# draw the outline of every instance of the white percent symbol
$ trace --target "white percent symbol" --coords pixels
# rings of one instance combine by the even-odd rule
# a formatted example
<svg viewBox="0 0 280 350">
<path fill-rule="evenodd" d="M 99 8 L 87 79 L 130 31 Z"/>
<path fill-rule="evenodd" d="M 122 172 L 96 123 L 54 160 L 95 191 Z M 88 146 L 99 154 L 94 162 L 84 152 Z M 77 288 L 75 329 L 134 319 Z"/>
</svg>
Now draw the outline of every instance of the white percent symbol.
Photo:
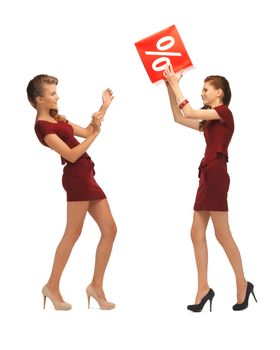
<svg viewBox="0 0 280 350">
<path fill-rule="evenodd" d="M 175 42 L 175 39 L 171 36 L 167 36 L 163 37 L 157 41 L 156 46 L 159 51 L 146 51 L 145 54 L 148 55 L 159 56 L 163 56 L 165 57 L 160 57 L 153 61 L 152 67 L 154 71 L 158 71 L 156 72 L 163 71 L 165 68 L 166 64 L 170 64 L 170 60 L 167 56 L 181 56 L 183 55 L 179 52 L 166 52 L 166 49 L 167 50 L 174 46 Z"/>
</svg>

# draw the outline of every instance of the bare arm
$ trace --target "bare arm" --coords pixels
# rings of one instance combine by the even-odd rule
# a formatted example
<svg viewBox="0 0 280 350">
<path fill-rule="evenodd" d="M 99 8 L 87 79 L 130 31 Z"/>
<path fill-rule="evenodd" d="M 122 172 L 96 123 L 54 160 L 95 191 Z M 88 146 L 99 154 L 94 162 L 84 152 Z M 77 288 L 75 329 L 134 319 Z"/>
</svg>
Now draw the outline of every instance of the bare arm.
<svg viewBox="0 0 280 350">
<path fill-rule="evenodd" d="M 73 129 L 74 135 L 77 136 L 81 137 L 86 138 L 91 135 L 92 131 L 93 133 L 93 128 L 91 124 L 91 123 L 85 128 L 71 122 L 68 123 L 73 127 Z"/>
<path fill-rule="evenodd" d="M 110 89 L 106 89 L 102 94 L 102 104 L 98 111 L 99 112 L 103 114 L 104 117 L 106 113 L 106 112 L 110 105 L 114 97 L 112 92 Z M 82 137 L 86 138 L 91 135 L 93 131 L 93 127 L 91 123 L 85 128 L 71 122 L 68 123 L 73 127 L 75 137 L 76 136 Z"/>
<path fill-rule="evenodd" d="M 48 146 L 59 154 L 65 159 L 72 163 L 73 163 L 84 154 L 96 138 L 100 132 L 100 124 L 102 120 L 103 116 L 101 113 L 96 113 L 94 117 L 94 125 L 92 125 L 93 130 L 91 134 L 80 144 L 71 149 L 68 145 L 55 134 L 49 134 L 45 136 L 44 141 Z"/>
<path fill-rule="evenodd" d="M 182 115 L 181 111 L 178 107 L 176 98 L 174 93 L 169 83 L 167 83 L 167 89 L 170 101 L 171 108 L 173 115 L 175 123 L 176 122 L 187 127 L 197 130 L 199 130 L 199 126 L 200 122 L 197 120 L 192 120 Z"/>
<path fill-rule="evenodd" d="M 188 102 L 181 110 L 186 118 L 193 121 L 196 120 L 210 120 L 221 119 L 215 109 L 204 109 L 196 110 L 192 109 L 192 108 Z M 174 94 L 179 102 L 180 103 L 185 100 L 184 96 L 181 91 L 179 85 L 177 85 L 173 90 Z"/>
<path fill-rule="evenodd" d="M 196 110 L 192 109 L 192 108 L 188 102 L 181 110 L 186 118 L 193 120 L 210 120 L 221 119 L 215 109 L 204 109 Z M 184 102 L 185 98 L 179 86 L 179 83 L 178 74 L 174 73 L 172 66 L 167 66 L 165 70 L 165 76 L 175 96 L 175 98 L 179 103 Z"/>
</svg>

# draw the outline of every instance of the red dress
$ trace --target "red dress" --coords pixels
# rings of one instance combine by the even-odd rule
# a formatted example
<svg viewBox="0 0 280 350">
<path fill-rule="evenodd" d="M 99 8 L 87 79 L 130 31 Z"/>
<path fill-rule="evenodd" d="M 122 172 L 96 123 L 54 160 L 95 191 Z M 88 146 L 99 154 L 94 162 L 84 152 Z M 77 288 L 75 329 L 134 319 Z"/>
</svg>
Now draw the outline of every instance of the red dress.
<svg viewBox="0 0 280 350">
<path fill-rule="evenodd" d="M 204 135 L 206 143 L 206 148 L 204 156 L 199 167 L 199 185 L 196 196 L 194 207 L 195 212 L 204 210 L 209 211 L 228 211 L 227 197 L 230 181 L 227 171 L 228 151 L 228 146 L 234 131 L 234 122 L 232 113 L 226 105 L 221 105 L 214 108 L 217 112 L 221 119 L 222 120 L 212 120 L 208 121 L 204 130 Z"/>
<path fill-rule="evenodd" d="M 94 168 L 94 164 L 88 154 L 85 153 L 74 163 L 69 162 L 61 157 L 62 164 L 66 164 L 63 170 L 62 184 L 67 194 L 67 201 L 86 201 L 103 199 L 107 197 L 96 182 L 94 178 L 95 173 Z M 35 124 L 35 131 L 39 140 L 43 145 L 48 147 L 44 140 L 45 136 L 48 134 L 55 134 L 67 144 L 71 149 L 80 144 L 74 135 L 72 126 L 68 124 L 68 121 L 58 121 L 57 124 L 42 120 L 38 120 Z"/>
</svg>

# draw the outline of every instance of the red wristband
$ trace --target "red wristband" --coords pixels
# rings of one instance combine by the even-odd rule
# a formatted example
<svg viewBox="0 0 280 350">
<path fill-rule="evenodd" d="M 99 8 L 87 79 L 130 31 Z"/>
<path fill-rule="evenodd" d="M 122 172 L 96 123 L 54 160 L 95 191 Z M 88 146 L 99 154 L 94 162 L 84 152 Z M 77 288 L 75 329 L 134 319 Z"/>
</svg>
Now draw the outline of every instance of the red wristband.
<svg viewBox="0 0 280 350">
<path fill-rule="evenodd" d="M 178 106 L 179 109 L 182 109 L 185 105 L 189 103 L 190 102 L 186 99 L 184 99 Z"/>
</svg>

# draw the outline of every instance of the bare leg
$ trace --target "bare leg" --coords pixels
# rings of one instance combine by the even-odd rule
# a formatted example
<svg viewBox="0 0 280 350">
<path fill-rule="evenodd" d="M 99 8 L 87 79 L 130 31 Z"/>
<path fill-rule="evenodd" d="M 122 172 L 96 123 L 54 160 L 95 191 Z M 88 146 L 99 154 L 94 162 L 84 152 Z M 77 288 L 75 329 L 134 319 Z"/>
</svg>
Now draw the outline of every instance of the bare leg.
<svg viewBox="0 0 280 350">
<path fill-rule="evenodd" d="M 207 276 L 208 258 L 208 252 L 206 238 L 206 230 L 208 223 L 210 215 L 208 211 L 194 211 L 193 222 L 191 230 L 191 237 L 193 244 L 196 262 L 198 275 L 198 288 L 195 303 L 196 304 L 200 303 L 201 299 L 206 295 L 209 290 L 208 280 Z"/>
<path fill-rule="evenodd" d="M 67 222 L 65 232 L 56 250 L 52 271 L 47 285 L 52 294 L 57 301 L 63 301 L 62 297 L 59 290 L 59 284 L 62 273 L 65 267 L 68 260 L 73 247 L 79 237 L 81 233 L 86 213 L 88 209 L 89 203 L 88 201 L 76 201 L 74 202 L 67 202 Z"/>
<path fill-rule="evenodd" d="M 234 271 L 236 279 L 237 293 L 237 302 L 241 304 L 244 300 L 246 292 L 247 284 L 244 274 L 241 257 L 239 250 L 232 236 L 229 225 L 228 220 L 228 212 L 212 211 L 210 214 L 214 227 L 216 237 L 218 241 L 222 246 L 225 252 Z"/>
<path fill-rule="evenodd" d="M 94 289 L 100 298 L 106 300 L 106 298 L 103 289 L 103 283 L 105 271 L 109 260 L 112 249 L 113 243 L 117 232 L 117 228 L 113 218 L 111 212 L 107 199 L 96 201 L 91 201 L 88 210 L 89 214 L 91 215 L 98 225 L 101 232 L 101 236 L 96 252 L 95 265 L 93 278 L 91 284 Z"/>
</svg>

